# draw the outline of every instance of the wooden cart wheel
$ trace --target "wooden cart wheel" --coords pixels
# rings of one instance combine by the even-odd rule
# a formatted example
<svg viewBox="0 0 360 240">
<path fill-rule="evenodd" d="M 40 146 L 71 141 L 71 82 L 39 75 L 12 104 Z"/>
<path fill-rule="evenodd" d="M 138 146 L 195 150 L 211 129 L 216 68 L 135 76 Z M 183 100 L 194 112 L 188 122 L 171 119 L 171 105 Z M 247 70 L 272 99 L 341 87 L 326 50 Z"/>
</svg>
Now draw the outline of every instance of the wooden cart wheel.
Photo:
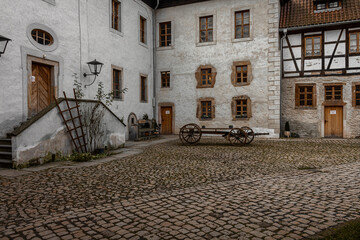
<svg viewBox="0 0 360 240">
<path fill-rule="evenodd" d="M 179 133 L 179 137 L 182 143 L 194 144 L 200 141 L 202 134 L 201 129 L 198 125 L 194 124 L 187 124 L 181 128 Z"/>
<path fill-rule="evenodd" d="M 228 139 L 233 145 L 240 145 L 242 146 L 246 144 L 247 137 L 247 133 L 243 130 L 238 128 L 234 128 L 229 132 Z"/>
<path fill-rule="evenodd" d="M 254 131 L 249 127 L 245 126 L 246 127 L 241 127 L 242 131 L 243 129 L 247 134 L 246 144 L 250 144 L 254 139 L 255 135 Z"/>
</svg>

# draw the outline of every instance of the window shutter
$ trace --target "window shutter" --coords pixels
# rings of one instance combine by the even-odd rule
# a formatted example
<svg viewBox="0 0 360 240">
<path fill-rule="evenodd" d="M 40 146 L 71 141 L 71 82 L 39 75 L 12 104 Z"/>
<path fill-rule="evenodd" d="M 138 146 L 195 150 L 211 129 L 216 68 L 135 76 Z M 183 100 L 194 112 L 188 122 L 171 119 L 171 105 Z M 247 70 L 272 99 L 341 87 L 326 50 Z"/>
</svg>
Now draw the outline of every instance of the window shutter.
<svg viewBox="0 0 360 240">
<path fill-rule="evenodd" d="M 251 82 L 253 77 L 252 74 L 252 66 L 250 62 L 249 62 L 247 66 L 248 70 L 248 82 Z"/>
<path fill-rule="evenodd" d="M 195 78 L 197 82 L 197 87 L 200 87 L 201 76 L 200 73 L 200 69 L 198 69 L 195 73 Z"/>
</svg>

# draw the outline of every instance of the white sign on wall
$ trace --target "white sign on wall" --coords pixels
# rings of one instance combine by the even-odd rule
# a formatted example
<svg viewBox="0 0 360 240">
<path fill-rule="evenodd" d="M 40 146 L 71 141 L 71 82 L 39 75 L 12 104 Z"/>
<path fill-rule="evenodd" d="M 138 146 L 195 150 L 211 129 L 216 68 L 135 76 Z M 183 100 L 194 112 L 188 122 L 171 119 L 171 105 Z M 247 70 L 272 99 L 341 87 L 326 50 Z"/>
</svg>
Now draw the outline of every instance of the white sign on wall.
<svg viewBox="0 0 360 240">
<path fill-rule="evenodd" d="M 168 115 L 170 114 L 170 111 L 166 111 L 165 114 Z"/>
<path fill-rule="evenodd" d="M 332 115 L 336 115 L 336 110 L 331 110 L 330 113 Z"/>
</svg>

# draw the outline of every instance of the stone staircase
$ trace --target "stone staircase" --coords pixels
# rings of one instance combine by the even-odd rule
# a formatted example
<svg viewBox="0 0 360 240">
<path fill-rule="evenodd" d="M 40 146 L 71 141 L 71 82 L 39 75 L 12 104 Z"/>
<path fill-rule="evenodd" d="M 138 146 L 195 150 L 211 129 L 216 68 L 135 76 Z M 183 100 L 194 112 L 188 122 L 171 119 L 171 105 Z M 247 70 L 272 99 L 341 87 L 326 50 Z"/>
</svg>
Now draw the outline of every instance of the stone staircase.
<svg viewBox="0 0 360 240">
<path fill-rule="evenodd" d="M 10 138 L 2 139 L 0 139 L 0 167 L 12 167 L 12 143 Z"/>
</svg>

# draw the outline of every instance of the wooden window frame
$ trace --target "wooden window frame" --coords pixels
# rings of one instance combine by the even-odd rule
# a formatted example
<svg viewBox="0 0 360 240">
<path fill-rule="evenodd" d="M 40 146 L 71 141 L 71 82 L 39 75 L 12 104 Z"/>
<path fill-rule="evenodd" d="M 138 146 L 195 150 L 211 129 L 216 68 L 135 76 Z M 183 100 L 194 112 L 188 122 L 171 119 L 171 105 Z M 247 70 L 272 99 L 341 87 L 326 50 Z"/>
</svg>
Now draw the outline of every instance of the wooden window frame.
<svg viewBox="0 0 360 240">
<path fill-rule="evenodd" d="M 215 32 L 214 23 L 215 25 L 214 19 L 215 21 L 214 15 L 209 15 L 207 16 L 203 16 L 199 17 L 199 43 L 209 43 L 214 42 L 214 30 Z M 201 20 L 205 18 L 206 20 L 206 27 L 205 29 L 201 29 Z M 212 28 L 209 28 L 208 25 L 208 19 L 211 18 L 212 18 L 213 24 Z M 202 41 L 201 36 L 201 32 L 204 31 L 206 32 L 205 37 L 205 41 Z M 212 31 L 212 41 L 209 41 L 208 36 L 210 35 L 208 34 L 210 31 Z"/>
<path fill-rule="evenodd" d="M 357 93 L 360 95 L 360 89 L 357 91 L 356 88 L 358 85 L 359 87 L 360 88 L 360 82 L 356 82 L 358 83 L 353 83 L 352 86 L 352 106 L 355 108 L 359 108 L 360 110 L 360 97 L 357 99 Z M 359 103 L 359 104 L 356 103 L 356 102 L 358 99 Z"/>
<path fill-rule="evenodd" d="M 252 80 L 252 69 L 251 62 L 249 61 L 235 61 L 237 62 L 233 62 L 232 68 L 231 81 L 234 87 L 242 86 L 245 86 L 250 85 L 250 84 Z M 237 67 L 239 67 L 240 66 L 247 66 L 247 82 L 240 82 L 240 83 L 236 80 L 238 79 L 237 74 Z"/>
<path fill-rule="evenodd" d="M 311 84 L 306 83 L 302 84 L 295 84 L 295 108 L 302 109 L 315 109 L 317 105 L 317 99 L 316 88 L 316 84 Z M 307 105 L 307 99 L 308 101 L 306 94 L 308 94 L 306 90 L 305 95 L 304 101 L 306 102 L 306 105 L 300 105 L 300 94 L 301 96 L 300 89 L 302 87 L 306 87 L 304 88 L 311 87 L 312 87 L 312 105 Z"/>
<path fill-rule="evenodd" d="M 342 103 L 343 101 L 343 84 L 327 84 L 325 85 L 324 86 L 324 102 L 327 103 Z M 341 87 L 341 98 L 339 99 L 335 99 L 335 87 Z M 327 91 L 326 88 L 328 87 L 332 87 L 333 88 L 332 91 L 332 98 L 330 99 L 326 99 L 326 95 Z"/>
<path fill-rule="evenodd" d="M 250 38 L 251 26 L 251 17 L 250 10 L 242 10 L 240 11 L 236 11 L 234 14 L 234 39 L 243 39 Z M 248 24 L 244 24 L 244 13 L 245 13 L 248 12 L 249 14 L 249 22 Z M 236 15 L 239 13 L 241 13 L 241 24 L 239 25 L 236 24 L 236 19 L 237 21 Z M 244 36 L 244 27 L 247 26 L 249 27 L 249 36 L 245 37 Z M 240 27 L 241 29 L 241 37 L 239 38 L 235 37 L 237 36 L 236 31 L 237 27 Z"/>
<path fill-rule="evenodd" d="M 237 96 L 232 98 L 231 106 L 232 114 L 232 120 L 235 121 L 249 120 L 252 116 L 251 103 L 251 98 L 245 95 L 241 95 L 243 96 Z M 247 111 L 246 117 L 239 117 L 237 109 L 238 105 L 238 101 L 246 101 L 246 105 Z M 243 104 L 242 106 L 244 106 Z"/>
<path fill-rule="evenodd" d="M 216 77 L 217 73 L 215 68 L 211 65 L 200 65 L 195 73 L 195 78 L 197 81 L 197 88 L 213 88 L 215 84 L 216 80 Z M 211 84 L 202 85 L 202 70 L 206 70 L 204 69 L 211 69 Z"/>
<path fill-rule="evenodd" d="M 170 88 L 171 84 L 171 72 L 169 71 L 161 71 L 161 88 Z"/>
<path fill-rule="evenodd" d="M 112 85 L 113 99 L 116 101 L 123 101 L 124 99 L 124 95 L 122 91 L 124 82 L 123 79 L 123 68 L 120 68 L 112 65 Z M 120 72 L 120 80 L 118 84 L 115 83 L 115 71 Z M 119 90 L 120 92 L 119 97 L 115 97 L 116 85 L 119 85 Z"/>
<path fill-rule="evenodd" d="M 140 102 L 143 103 L 148 103 L 148 75 L 142 74 L 140 74 Z M 145 79 L 144 85 L 143 83 L 143 79 Z M 144 95 L 143 93 L 144 90 Z"/>
<path fill-rule="evenodd" d="M 140 25 L 139 27 L 140 31 L 140 35 L 139 39 L 142 44 L 147 44 L 147 35 L 146 37 L 147 33 L 146 31 L 147 29 L 147 19 L 144 17 L 140 15 Z"/>
<path fill-rule="evenodd" d="M 303 44 L 304 48 L 303 50 L 304 58 L 308 59 L 315 58 L 321 58 L 323 55 L 323 39 L 322 35 L 313 35 L 309 36 L 304 36 L 303 40 L 304 42 Z M 307 56 L 306 53 L 306 39 L 308 39 L 311 38 L 312 40 L 312 54 L 311 56 Z M 320 38 L 320 54 L 318 55 L 314 55 L 314 38 Z"/>
<path fill-rule="evenodd" d="M 121 30 L 121 1 L 117 0 L 112 0 L 111 10 L 112 16 L 111 20 L 112 26 L 110 27 L 115 30 L 121 32 L 122 28 Z"/>
<path fill-rule="evenodd" d="M 196 117 L 201 121 L 209 121 L 214 119 L 215 117 L 215 99 L 210 97 L 206 97 L 208 98 L 199 98 L 197 102 L 197 110 Z M 205 102 L 211 102 L 211 117 L 202 117 L 203 112 L 202 111 L 202 103 Z"/>
<path fill-rule="evenodd" d="M 336 1 L 334 0 L 335 1 L 321 2 L 315 2 L 314 5 L 314 11 L 319 11 L 319 12 L 328 10 L 337 9 L 342 7 L 342 3 L 341 0 Z M 338 2 L 338 6 L 336 7 L 330 7 L 330 3 L 335 3 L 333 2 Z M 320 4 L 325 4 L 325 8 L 319 9 L 316 7 Z"/>
<path fill-rule="evenodd" d="M 348 49 L 349 55 L 353 56 L 360 55 L 360 30 L 356 30 L 352 31 L 349 31 L 348 36 Z M 352 34 L 356 34 L 357 38 L 357 51 L 355 52 L 351 52 L 350 49 L 350 39 L 351 41 L 350 37 Z"/>
<path fill-rule="evenodd" d="M 172 22 L 170 21 L 166 22 L 163 22 L 159 23 L 159 47 L 171 47 L 172 45 Z M 165 45 L 162 45 L 162 37 L 166 38 L 165 39 Z M 163 33 L 161 32 L 162 28 L 163 25 L 165 28 L 165 33 Z M 170 34 L 168 31 L 168 24 L 170 27 Z M 170 37 L 170 41 L 169 39 Z"/>
<path fill-rule="evenodd" d="M 41 45 L 44 46 L 50 46 L 54 43 L 54 39 L 52 35 L 49 33 L 41 29 L 34 29 L 32 30 L 31 31 L 31 35 L 33 39 L 36 43 Z M 40 38 L 43 42 L 44 43 L 40 43 L 39 40 Z M 49 41 L 48 45 L 47 43 L 46 45 L 46 41 Z M 35 31 L 35 35 L 34 33 Z M 41 33 L 41 37 L 40 35 Z M 48 40 L 47 38 L 48 36 Z"/>
</svg>

